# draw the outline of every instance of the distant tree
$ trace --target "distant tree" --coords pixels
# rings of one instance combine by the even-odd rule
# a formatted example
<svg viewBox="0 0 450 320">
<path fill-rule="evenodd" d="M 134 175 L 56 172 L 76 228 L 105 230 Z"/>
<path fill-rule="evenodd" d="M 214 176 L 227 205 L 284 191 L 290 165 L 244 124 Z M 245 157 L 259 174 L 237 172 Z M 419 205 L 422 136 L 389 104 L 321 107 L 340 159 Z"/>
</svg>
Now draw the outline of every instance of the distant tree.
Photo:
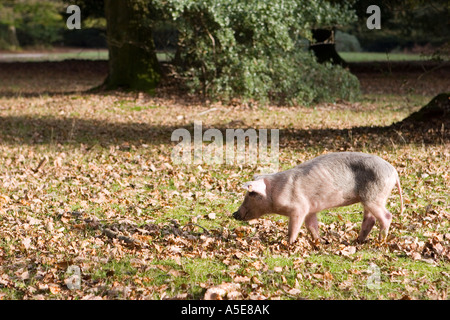
<svg viewBox="0 0 450 320">
<path fill-rule="evenodd" d="M 14 49 L 19 48 L 20 45 L 17 36 L 16 26 L 17 24 L 17 15 L 14 11 L 13 0 L 0 0 L 0 48 L 7 49 Z"/>
<path fill-rule="evenodd" d="M 105 17 L 105 4 L 104 0 L 98 0 L 94 1 L 88 0 L 61 0 L 64 4 L 66 7 L 73 4 L 79 6 L 82 13 L 83 21 L 87 18 L 96 18 Z"/>
<path fill-rule="evenodd" d="M 156 54 L 155 48 L 152 35 L 152 26 L 149 7 L 145 1 L 131 0 L 105 0 L 104 5 L 107 24 L 107 39 L 109 54 L 109 73 L 104 85 L 108 88 L 122 87 L 146 91 L 150 91 L 154 89 L 160 80 L 160 69 Z"/>
<path fill-rule="evenodd" d="M 177 30 L 178 39 L 175 63 L 178 73 L 186 86 L 192 90 L 213 98 L 228 99 L 235 97 L 260 100 L 286 101 L 306 103 L 317 101 L 341 99 L 352 99 L 359 91 L 359 81 L 346 70 L 326 64 L 319 65 L 309 52 L 306 39 L 313 41 L 314 33 L 310 30 L 348 24 L 355 19 L 354 12 L 349 8 L 353 0 L 342 1 L 322 0 L 283 0 L 272 2 L 261 0 L 240 1 L 236 0 L 155 0 L 151 1 L 137 0 L 104 0 L 104 10 L 107 23 L 107 40 L 110 57 L 108 77 L 105 82 L 106 88 L 123 87 L 151 91 L 157 84 L 161 76 L 152 35 L 155 24 L 167 21 Z M 84 14 L 101 14 L 98 5 L 86 0 L 76 0 Z"/>
<path fill-rule="evenodd" d="M 308 51 L 308 40 L 313 41 L 313 30 L 347 24 L 355 19 L 354 13 L 350 8 L 350 1 L 305 0 L 307 1 L 290 0 L 270 1 L 260 0 L 240 1 L 236 0 L 168 0 L 163 2 L 166 10 L 176 22 L 179 33 L 178 51 L 177 58 L 179 71 L 191 89 L 202 92 L 207 96 L 225 98 L 241 97 L 249 99 L 310 103 L 316 101 L 352 98 L 359 89 L 357 79 L 343 69 L 329 64 L 319 65 Z"/>
<path fill-rule="evenodd" d="M 312 34 L 314 41 L 310 43 L 310 48 L 314 53 L 319 63 L 329 62 L 340 65 L 344 66 L 348 65 L 343 58 L 337 53 L 335 43 L 335 27 L 331 27 L 327 28 L 316 29 L 312 30 Z"/>
<path fill-rule="evenodd" d="M 28 46 L 32 45 L 45 46 L 49 46 L 62 38 L 60 32 L 63 25 L 63 20 L 60 12 L 62 5 L 59 0 L 48 0 L 44 1 L 32 0 L 0 0 L 0 46 L 12 48 L 17 48 L 21 46 Z M 7 28 L 6 36 L 1 33 L 2 26 Z"/>
<path fill-rule="evenodd" d="M 109 57 L 109 70 L 108 75 L 102 86 L 107 89 L 124 88 L 152 92 L 159 82 L 161 77 L 161 71 L 159 63 L 157 59 L 152 30 L 156 18 L 158 18 L 153 10 L 154 6 L 153 1 L 137 0 L 99 0 L 95 1 L 85 0 L 72 0 L 69 4 L 75 4 L 80 7 L 82 14 L 82 19 L 93 18 L 106 18 L 106 34 Z M 69 1 L 64 0 L 67 5 Z"/>
<path fill-rule="evenodd" d="M 425 123 L 432 121 L 450 123 L 450 92 L 439 94 L 433 98 L 430 102 L 419 110 L 413 113 L 406 118 L 401 122 L 405 123 L 409 123 L 413 122 L 418 123 L 420 122 Z"/>
<path fill-rule="evenodd" d="M 363 46 L 367 49 L 381 51 L 389 51 L 398 47 L 411 47 L 415 44 L 423 44 L 430 43 L 437 47 L 449 42 L 450 26 L 447 19 L 450 15 L 450 2 L 438 0 L 401 0 L 397 1 L 383 0 L 357 0 L 352 7 L 355 11 L 360 21 L 367 19 L 368 15 L 366 12 L 368 5 L 378 5 L 381 10 L 381 29 L 376 31 L 367 29 L 365 23 L 357 23 L 348 25 L 347 28 L 351 33 L 357 36 Z"/>
<path fill-rule="evenodd" d="M 335 36 L 336 28 L 345 26 L 352 22 L 356 21 L 356 16 L 352 10 L 352 7 L 356 0 L 328 0 L 324 1 L 314 1 L 315 8 L 312 10 L 312 17 L 314 22 L 312 26 L 312 37 L 309 48 L 313 52 L 320 63 L 330 62 L 334 64 L 345 66 L 347 65 L 344 59 L 342 59 L 336 50 L 335 41 Z M 347 19 L 330 19 L 325 24 L 322 20 L 322 15 L 335 16 L 343 15 L 341 14 L 346 13 Z"/>
</svg>

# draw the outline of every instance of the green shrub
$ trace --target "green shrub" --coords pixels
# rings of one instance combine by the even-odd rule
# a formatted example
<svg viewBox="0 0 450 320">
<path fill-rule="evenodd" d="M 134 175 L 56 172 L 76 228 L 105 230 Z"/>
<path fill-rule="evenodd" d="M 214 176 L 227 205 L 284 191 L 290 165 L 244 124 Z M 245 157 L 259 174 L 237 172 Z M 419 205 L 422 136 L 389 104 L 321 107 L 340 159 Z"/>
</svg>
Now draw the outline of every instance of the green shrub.
<svg viewBox="0 0 450 320">
<path fill-rule="evenodd" d="M 335 36 L 336 50 L 340 52 L 360 52 L 362 51 L 361 46 L 356 36 L 337 30 L 335 33 Z"/>
<path fill-rule="evenodd" d="M 241 1 L 235 0 L 213 0 L 197 1 L 191 0 L 177 1 L 164 1 L 163 10 L 169 11 L 177 24 L 178 32 L 178 70 L 192 91 L 201 92 L 209 97 L 225 100 L 236 97 L 263 101 L 301 103 L 306 104 L 314 102 L 353 98 L 360 88 L 357 79 L 341 67 L 318 64 L 299 39 L 311 39 L 311 29 L 323 26 L 330 26 L 347 23 L 355 18 L 345 1 L 333 4 L 324 0 L 311 0 L 305 1 L 287 0 L 272 2 L 260 0 Z"/>
<path fill-rule="evenodd" d="M 42 45 L 47 46 L 62 39 L 61 32 L 65 25 L 59 10 L 60 9 L 57 3 L 44 1 L 42 2 L 18 2 L 14 7 L 14 11 L 17 15 L 18 18 L 16 22 L 17 34 L 18 39 L 21 46 L 34 45 Z"/>
</svg>

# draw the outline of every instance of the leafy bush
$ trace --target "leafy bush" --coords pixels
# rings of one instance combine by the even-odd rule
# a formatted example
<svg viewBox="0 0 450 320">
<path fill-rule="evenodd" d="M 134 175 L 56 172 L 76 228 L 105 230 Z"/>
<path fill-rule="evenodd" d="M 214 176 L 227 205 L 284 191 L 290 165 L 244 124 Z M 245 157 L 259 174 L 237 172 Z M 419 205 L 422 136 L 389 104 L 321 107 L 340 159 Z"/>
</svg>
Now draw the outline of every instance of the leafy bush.
<svg viewBox="0 0 450 320">
<path fill-rule="evenodd" d="M 170 14 L 175 21 L 179 32 L 178 63 L 179 70 L 191 90 L 203 92 L 206 96 L 227 100 L 236 97 L 265 101 L 303 103 L 353 98 L 359 89 L 358 80 L 344 69 L 335 66 L 318 64 L 300 39 L 311 39 L 311 29 L 349 23 L 355 18 L 346 1 L 333 4 L 324 0 L 312 0 L 304 1 L 288 0 L 272 2 L 260 0 L 243 1 L 233 0 L 206 0 L 202 1 L 186 0 L 169 0 L 161 4 L 161 8 Z"/>
<path fill-rule="evenodd" d="M 61 31 L 65 26 L 64 22 L 60 13 L 58 4 L 54 2 L 43 1 L 41 2 L 19 2 L 15 4 L 14 11 L 17 16 L 16 27 L 17 25 L 17 34 L 20 45 L 50 45 L 62 38 Z"/>
<path fill-rule="evenodd" d="M 356 36 L 337 30 L 335 33 L 335 36 L 336 50 L 342 52 L 360 52 L 362 51 L 361 46 Z"/>
</svg>

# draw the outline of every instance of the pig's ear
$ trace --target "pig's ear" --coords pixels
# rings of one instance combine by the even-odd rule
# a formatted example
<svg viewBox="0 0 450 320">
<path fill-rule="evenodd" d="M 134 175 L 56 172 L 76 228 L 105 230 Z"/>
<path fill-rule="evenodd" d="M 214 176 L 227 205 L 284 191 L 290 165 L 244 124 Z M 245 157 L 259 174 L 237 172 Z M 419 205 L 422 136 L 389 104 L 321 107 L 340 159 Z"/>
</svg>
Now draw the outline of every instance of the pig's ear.
<svg viewBox="0 0 450 320">
<path fill-rule="evenodd" d="M 263 179 L 259 180 L 247 182 L 244 184 L 244 188 L 246 189 L 250 192 L 256 192 L 264 196 L 266 196 L 266 185 Z"/>
</svg>

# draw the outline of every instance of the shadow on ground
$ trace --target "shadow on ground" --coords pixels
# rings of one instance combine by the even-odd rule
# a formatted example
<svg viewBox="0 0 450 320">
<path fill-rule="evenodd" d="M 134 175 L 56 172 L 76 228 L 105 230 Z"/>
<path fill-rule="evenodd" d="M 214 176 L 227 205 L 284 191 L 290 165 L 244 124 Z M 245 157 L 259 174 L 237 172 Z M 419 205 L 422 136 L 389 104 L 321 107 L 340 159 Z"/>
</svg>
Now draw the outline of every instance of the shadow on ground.
<svg viewBox="0 0 450 320">
<path fill-rule="evenodd" d="M 172 132 L 181 126 L 154 125 L 134 122 L 120 123 L 91 119 L 54 117 L 0 116 L 0 142 L 11 144 L 46 144 L 59 143 L 63 144 L 112 145 L 127 143 L 136 145 L 143 144 L 170 144 Z M 39 96 L 43 94 L 52 95 L 81 94 L 95 85 L 100 85 L 107 73 L 107 61 L 68 60 L 57 62 L 9 63 L 0 63 L 0 97 L 18 96 L 27 97 Z M 320 145 L 331 150 L 345 150 L 357 147 L 368 147 L 372 144 L 378 147 L 382 144 L 392 145 L 405 144 L 434 144 L 449 143 L 450 120 L 446 119 L 436 119 L 420 123 L 399 123 L 384 127 L 357 127 L 342 129 L 306 129 L 285 128 L 280 130 L 280 145 L 293 144 L 302 147 L 313 145 Z M 361 79 L 371 79 L 366 88 L 362 82 L 363 90 L 373 89 L 373 77 L 378 75 L 383 76 L 385 80 L 376 82 L 383 85 L 383 89 L 399 87 L 399 83 L 392 83 L 387 80 L 400 81 L 397 75 L 413 73 L 415 79 L 423 75 L 421 82 L 414 82 L 415 90 L 424 87 L 422 81 L 429 81 L 428 76 L 438 77 L 440 85 L 448 88 L 448 73 L 450 69 L 450 63 L 437 64 L 432 62 L 422 63 L 358 63 L 350 64 L 350 69 Z M 425 86 L 441 91 L 440 87 L 434 88 L 437 80 L 433 85 Z M 185 127 L 193 133 L 193 123 Z M 217 126 L 215 127 L 223 132 L 228 128 Z"/>
<path fill-rule="evenodd" d="M 171 141 L 172 132 L 182 126 L 177 125 L 169 126 L 130 122 L 120 123 L 97 120 L 76 118 L 55 118 L 51 117 L 37 118 L 22 116 L 0 117 L 0 142 L 10 144 L 84 144 L 91 146 L 99 144 L 104 147 L 126 143 L 138 146 L 142 144 L 165 144 L 176 143 Z M 373 144 L 378 147 L 383 144 L 393 145 L 412 144 L 423 144 L 427 145 L 448 143 L 450 139 L 449 131 L 450 123 L 447 118 L 446 122 L 431 120 L 425 123 L 398 123 L 384 127 L 356 127 L 341 129 L 294 129 L 288 128 L 280 129 L 280 147 L 287 145 L 293 146 L 297 145 L 303 147 L 320 145 L 331 150 L 345 150 L 357 147 L 369 147 Z M 193 123 L 184 127 L 189 130 L 193 138 Z M 221 130 L 224 135 L 227 127 L 214 127 Z"/>
</svg>

